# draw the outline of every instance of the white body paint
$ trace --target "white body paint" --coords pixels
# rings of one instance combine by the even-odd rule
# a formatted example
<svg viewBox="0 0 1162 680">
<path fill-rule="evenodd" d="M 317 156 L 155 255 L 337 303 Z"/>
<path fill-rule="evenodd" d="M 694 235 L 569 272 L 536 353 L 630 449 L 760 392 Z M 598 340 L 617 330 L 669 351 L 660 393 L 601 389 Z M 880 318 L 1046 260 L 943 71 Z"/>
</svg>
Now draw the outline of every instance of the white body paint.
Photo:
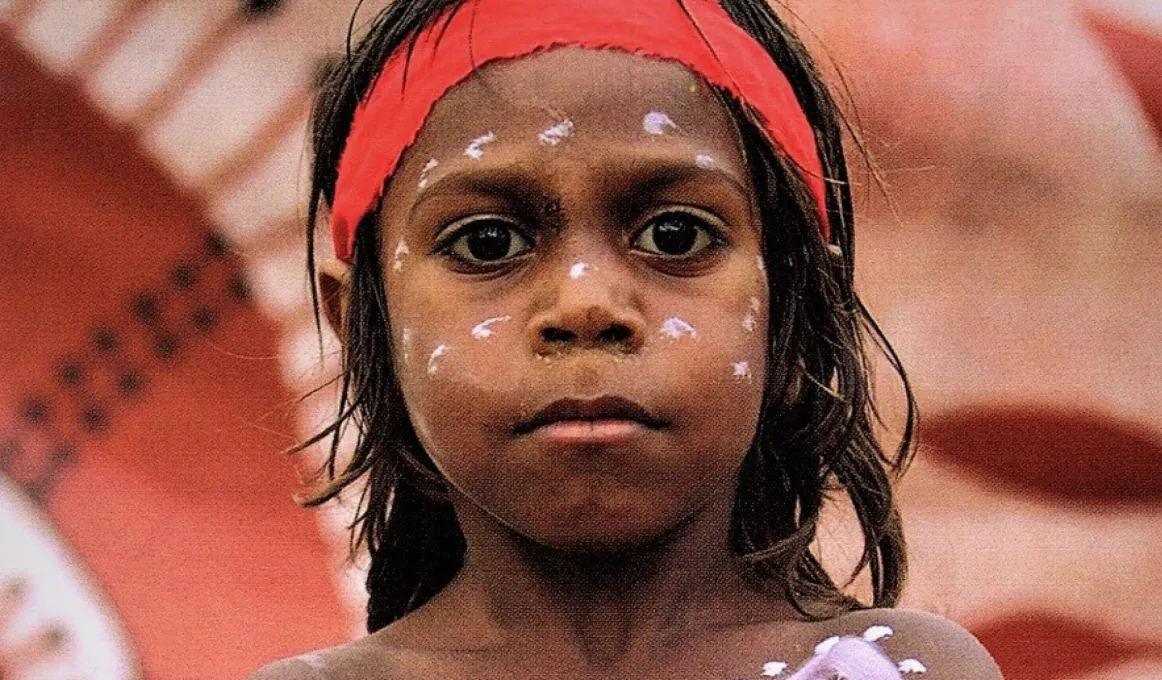
<svg viewBox="0 0 1162 680">
<path fill-rule="evenodd" d="M 402 238 L 397 245 L 393 255 L 393 271 L 399 273 L 403 267 L 403 256 L 410 254 L 410 250 L 405 241 Z"/>
<path fill-rule="evenodd" d="M 672 317 L 665 320 L 661 329 L 661 334 L 672 339 L 676 339 L 686 335 L 692 338 L 697 338 L 697 332 L 691 324 L 677 317 Z"/>
<path fill-rule="evenodd" d="M 898 667 L 899 671 L 903 674 L 924 674 L 927 670 L 926 666 L 920 661 L 913 658 L 909 658 L 899 662 Z"/>
<path fill-rule="evenodd" d="M 742 327 L 749 332 L 753 332 L 757 326 L 757 321 L 753 313 L 747 313 L 742 320 Z"/>
<path fill-rule="evenodd" d="M 541 143 L 550 146 L 556 146 L 564 139 L 572 136 L 574 129 L 574 124 L 570 119 L 566 119 L 547 128 L 538 135 L 538 138 Z"/>
<path fill-rule="evenodd" d="M 578 262 L 571 266 L 569 273 L 570 278 L 573 280 L 578 280 L 584 276 L 589 268 L 589 264 Z"/>
<path fill-rule="evenodd" d="M 482 147 L 495 141 L 497 135 L 493 132 L 489 132 L 473 140 L 465 150 L 464 154 L 474 159 L 480 159 L 484 154 Z"/>
<path fill-rule="evenodd" d="M 839 642 L 840 638 L 837 636 L 833 636 L 824 640 L 816 646 L 814 651 L 815 655 L 821 655 L 825 654 L 829 651 Z"/>
<path fill-rule="evenodd" d="M 420 172 L 418 183 L 418 188 L 423 189 L 427 186 L 428 180 L 428 176 L 432 170 L 434 170 L 439 164 L 435 158 L 431 158 L 425 165 Z"/>
<path fill-rule="evenodd" d="M 413 334 L 412 329 L 404 327 L 402 330 L 403 359 L 405 363 L 409 362 L 411 357 L 412 339 Z"/>
<path fill-rule="evenodd" d="M 876 625 L 868 628 L 862 635 L 863 639 L 870 642 L 876 642 L 887 637 L 891 637 L 894 633 L 893 629 L 887 626 L 881 625 Z"/>
<path fill-rule="evenodd" d="M 502 316 L 488 319 L 476 325 L 472 331 L 472 336 L 477 339 L 483 339 L 492 336 L 493 332 L 490 326 L 495 323 L 507 322 L 512 320 L 512 316 Z"/>
<path fill-rule="evenodd" d="M 732 364 L 734 377 L 750 381 L 752 377 L 748 361 L 741 361 Z"/>
<path fill-rule="evenodd" d="M 663 112 L 651 111 L 644 116 L 643 121 L 643 128 L 648 134 L 655 135 L 661 135 L 666 133 L 667 129 L 677 129 L 677 126 L 671 118 Z"/>
<path fill-rule="evenodd" d="M 784 662 L 774 661 L 763 663 L 762 675 L 766 677 L 774 677 L 779 675 L 785 671 L 788 666 L 788 664 Z"/>
<path fill-rule="evenodd" d="M 714 158 L 707 154 L 700 154 L 695 157 L 695 162 L 698 167 L 705 169 L 713 168 L 715 164 Z"/>
<path fill-rule="evenodd" d="M 427 371 L 429 375 L 434 375 L 438 369 L 438 360 L 447 354 L 450 348 L 446 344 L 441 344 L 435 348 L 431 354 L 428 361 Z"/>
</svg>

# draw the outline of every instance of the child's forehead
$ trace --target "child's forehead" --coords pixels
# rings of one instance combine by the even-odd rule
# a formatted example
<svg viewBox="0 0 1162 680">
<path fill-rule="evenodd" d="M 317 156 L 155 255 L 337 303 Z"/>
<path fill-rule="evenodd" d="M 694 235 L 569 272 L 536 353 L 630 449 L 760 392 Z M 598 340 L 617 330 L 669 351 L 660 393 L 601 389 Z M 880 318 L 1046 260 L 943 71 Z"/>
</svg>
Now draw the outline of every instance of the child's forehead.
<svg viewBox="0 0 1162 680">
<path fill-rule="evenodd" d="M 522 58 L 487 64 L 437 102 L 417 138 L 416 146 L 438 155 L 439 147 L 463 145 L 463 134 L 475 135 L 535 124 L 550 124 L 567 119 L 587 130 L 618 137 L 642 134 L 644 117 L 652 113 L 657 120 L 674 122 L 673 128 L 666 123 L 663 131 L 680 131 L 684 135 L 720 136 L 734 128 L 726 111 L 708 87 L 697 75 L 678 63 L 634 55 L 614 50 L 597 50 L 563 47 Z"/>
</svg>

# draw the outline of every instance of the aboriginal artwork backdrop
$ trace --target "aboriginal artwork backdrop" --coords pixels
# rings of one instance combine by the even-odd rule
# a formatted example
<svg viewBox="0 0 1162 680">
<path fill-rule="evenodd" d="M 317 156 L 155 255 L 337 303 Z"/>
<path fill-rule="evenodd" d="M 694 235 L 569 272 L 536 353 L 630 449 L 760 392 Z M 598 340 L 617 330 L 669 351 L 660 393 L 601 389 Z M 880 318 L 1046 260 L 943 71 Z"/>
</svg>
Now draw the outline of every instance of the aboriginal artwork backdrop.
<svg viewBox="0 0 1162 680">
<path fill-rule="evenodd" d="M 318 75 L 340 50 L 353 2 L 324 0 L 0 0 L 0 545 L 0 678 L 89 680 L 241 677 L 269 659 L 340 642 L 362 628 L 359 571 L 344 566 L 344 507 L 309 514 L 291 499 L 313 461 L 279 454 L 328 414 L 330 392 L 299 400 L 336 371 L 335 344 L 327 336 L 321 353 L 305 288 L 300 241 L 305 117 Z M 1011 680 L 1162 678 L 1162 312 L 1162 6 L 1153 0 L 796 0 L 790 4 L 810 45 L 845 76 L 852 111 L 896 205 L 860 175 L 859 279 L 862 291 L 914 378 L 922 412 L 921 453 L 901 491 L 914 564 L 905 604 L 955 618 L 982 638 Z M 838 567 L 851 558 L 850 523 L 839 509 L 820 549 Z M 897 389 L 884 383 L 889 423 L 900 407 Z M 364 18 L 383 3 L 366 2 Z"/>
</svg>

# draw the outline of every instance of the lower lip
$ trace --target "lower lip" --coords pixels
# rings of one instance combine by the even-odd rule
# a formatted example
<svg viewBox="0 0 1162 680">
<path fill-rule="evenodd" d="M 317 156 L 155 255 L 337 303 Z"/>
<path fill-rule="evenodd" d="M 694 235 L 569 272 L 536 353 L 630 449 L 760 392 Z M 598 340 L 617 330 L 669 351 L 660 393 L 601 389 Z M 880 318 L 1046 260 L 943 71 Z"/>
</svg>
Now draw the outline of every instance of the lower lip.
<svg viewBox="0 0 1162 680">
<path fill-rule="evenodd" d="M 596 420 L 570 420 L 558 421 L 539 428 L 536 433 L 557 443 L 586 444 L 608 444 L 625 442 L 645 432 L 648 428 L 638 421 L 618 419 L 598 419 Z"/>
</svg>

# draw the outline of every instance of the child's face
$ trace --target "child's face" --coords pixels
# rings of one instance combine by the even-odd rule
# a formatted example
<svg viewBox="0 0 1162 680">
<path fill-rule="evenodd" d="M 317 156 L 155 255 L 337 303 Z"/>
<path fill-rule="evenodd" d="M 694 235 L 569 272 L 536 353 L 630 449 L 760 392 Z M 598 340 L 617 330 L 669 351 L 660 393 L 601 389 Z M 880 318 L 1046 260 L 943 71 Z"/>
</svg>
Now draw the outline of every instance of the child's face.
<svg viewBox="0 0 1162 680">
<path fill-rule="evenodd" d="M 766 368 L 767 288 L 760 256 L 761 229 L 748 173 L 731 119 L 701 81 L 680 66 L 621 53 L 568 48 L 486 67 L 441 100 L 395 174 L 385 198 L 382 221 L 384 279 L 396 351 L 394 360 L 413 423 L 426 450 L 457 491 L 513 529 L 547 545 L 581 549 L 617 549 L 657 538 L 705 508 L 715 495 L 733 493 L 736 475 L 756 430 Z M 652 416 L 649 424 L 617 419 L 566 422 L 527 431 L 520 426 L 558 399 L 590 400 L 607 395 L 634 401 Z"/>
</svg>

